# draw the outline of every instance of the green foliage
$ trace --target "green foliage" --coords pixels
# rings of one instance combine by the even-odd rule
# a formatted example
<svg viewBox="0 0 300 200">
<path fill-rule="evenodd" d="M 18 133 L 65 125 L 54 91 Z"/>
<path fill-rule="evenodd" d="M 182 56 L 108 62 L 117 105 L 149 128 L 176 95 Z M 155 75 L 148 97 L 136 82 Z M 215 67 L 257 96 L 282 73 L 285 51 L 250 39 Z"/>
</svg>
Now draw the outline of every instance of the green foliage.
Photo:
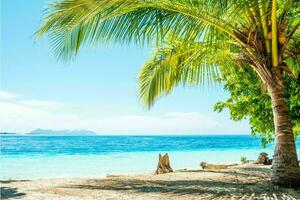
<svg viewBox="0 0 300 200">
<path fill-rule="evenodd" d="M 262 135 L 262 145 L 264 146 L 274 138 L 274 129 L 272 109 L 270 96 L 265 92 L 260 80 L 254 73 L 252 70 L 246 67 L 239 67 L 233 71 L 223 70 L 222 77 L 217 80 L 224 83 L 224 89 L 230 93 L 230 97 L 225 101 L 216 103 L 214 109 L 215 111 L 220 112 L 226 108 L 229 109 L 230 113 L 231 119 L 237 121 L 244 119 L 248 119 L 251 127 L 251 131 L 253 135 Z M 300 79 L 296 79 L 286 76 L 285 77 L 285 86 L 286 84 L 285 96 L 288 101 L 288 103 L 293 129 L 295 135 L 299 134 L 300 130 L 299 128 L 300 124 Z"/>
<path fill-rule="evenodd" d="M 266 39 L 261 28 L 261 20 L 254 17 L 266 17 L 269 21 L 271 11 L 267 0 L 256 1 L 242 0 L 58 0 L 50 4 L 46 10 L 44 22 L 36 34 L 37 38 L 48 34 L 53 49 L 57 57 L 64 60 L 71 60 L 85 43 L 93 45 L 115 43 L 127 44 L 132 43 L 140 45 L 150 44 L 157 47 L 153 57 L 144 65 L 139 74 L 140 98 L 144 105 L 150 108 L 159 97 L 169 94 L 175 86 L 188 84 L 192 85 L 201 84 L 212 79 L 217 73 L 219 67 L 233 67 L 246 64 L 252 67 L 264 80 L 270 80 L 269 73 L 264 69 L 265 61 L 261 55 L 265 55 L 264 44 Z M 289 42 L 285 46 L 280 55 L 285 55 L 285 59 L 290 63 L 297 63 L 300 55 L 292 49 L 297 46 L 300 10 L 297 1 L 284 0 L 278 3 L 278 15 L 281 21 L 287 24 L 285 32 L 290 33 L 295 30 L 294 34 L 290 34 Z M 259 6 L 265 10 L 260 16 L 253 16 L 253 11 L 258 13 Z M 293 71 L 297 74 L 297 66 Z"/>
<path fill-rule="evenodd" d="M 240 159 L 241 163 L 246 163 L 247 162 L 247 158 L 244 156 L 243 155 Z"/>
<path fill-rule="evenodd" d="M 176 41 L 179 37 L 191 42 L 200 40 L 203 35 L 210 34 L 225 34 L 237 39 L 234 33 L 235 27 L 231 24 L 237 24 L 245 18 L 241 17 L 247 7 L 247 1 L 242 0 L 234 6 L 231 6 L 227 0 L 206 0 L 192 1 L 186 0 L 182 1 L 174 0 L 59 0 L 51 4 L 46 11 L 44 22 L 35 35 L 38 37 L 48 34 L 54 51 L 58 58 L 65 60 L 69 60 L 76 55 L 83 44 L 105 44 L 113 42 L 127 44 L 132 42 L 140 45 L 153 43 L 159 45 L 165 42 L 165 39 L 172 35 L 172 41 Z M 221 30 L 219 33 L 215 30 Z"/>
<path fill-rule="evenodd" d="M 187 44 L 182 41 L 170 43 L 164 47 L 157 48 L 153 56 L 141 69 L 138 75 L 139 89 L 140 98 L 146 107 L 150 108 L 157 99 L 172 92 L 173 88 L 179 85 L 187 85 L 191 86 L 198 85 L 203 85 L 204 83 L 211 84 L 214 82 L 214 78 L 219 76 L 219 65 L 235 66 L 232 60 L 234 60 L 234 55 L 229 51 L 225 51 L 224 49 L 220 49 L 219 46 L 224 45 L 229 49 L 231 45 L 229 44 L 226 45 L 225 41 L 220 41 L 214 46 L 206 42 L 197 42 L 191 44 Z"/>
<path fill-rule="evenodd" d="M 36 34 L 37 38 L 47 34 L 57 57 L 64 60 L 70 60 L 76 55 L 84 44 L 96 45 L 101 44 L 119 43 L 124 44 L 134 43 L 138 45 L 151 45 L 156 47 L 154 54 L 142 68 L 138 76 L 140 98 L 143 104 L 149 108 L 161 97 L 172 92 L 173 88 L 179 85 L 203 85 L 203 83 L 210 83 L 222 72 L 219 82 L 225 82 L 225 89 L 232 95 L 227 101 L 216 103 L 215 110 L 220 112 L 225 108 L 229 108 L 232 120 L 239 120 L 248 117 L 251 125 L 253 134 L 263 133 L 263 144 L 272 140 L 274 130 L 270 98 L 266 93 L 261 91 L 261 80 L 271 85 L 278 84 L 274 80 L 270 56 L 266 46 L 271 42 L 267 35 L 271 30 L 271 13 L 276 13 L 278 19 L 272 20 L 277 22 L 279 40 L 278 55 L 287 86 L 286 96 L 288 100 L 294 132 L 299 132 L 299 80 L 295 80 L 291 77 L 297 76 L 300 70 L 300 2 L 287 0 L 277 1 L 278 9 L 274 12 L 268 4 L 273 1 L 265 0 L 258 1 L 240 0 L 59 0 L 53 2 L 46 11 L 44 22 Z"/>
</svg>

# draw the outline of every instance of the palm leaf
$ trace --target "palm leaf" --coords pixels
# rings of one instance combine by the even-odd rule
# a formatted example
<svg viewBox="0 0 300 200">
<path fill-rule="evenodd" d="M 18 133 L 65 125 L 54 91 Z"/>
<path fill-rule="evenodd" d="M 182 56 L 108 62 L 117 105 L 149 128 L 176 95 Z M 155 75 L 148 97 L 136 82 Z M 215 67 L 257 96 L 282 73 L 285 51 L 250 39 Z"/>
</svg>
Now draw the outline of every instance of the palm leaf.
<svg viewBox="0 0 300 200">
<path fill-rule="evenodd" d="M 174 43 L 169 43 L 165 47 L 161 47 L 156 50 L 151 60 L 147 61 L 138 74 L 139 90 L 140 98 L 142 102 L 146 107 L 150 108 L 159 97 L 169 94 L 178 85 L 186 86 L 187 85 L 191 86 L 207 84 L 209 85 L 213 83 L 214 79 L 218 77 L 220 72 L 219 69 L 220 66 L 227 68 L 236 66 L 237 62 L 236 57 L 231 49 L 232 45 L 220 40 L 213 45 L 209 42 L 198 42 L 188 46 L 182 41 Z"/>
<path fill-rule="evenodd" d="M 51 39 L 51 43 L 55 52 L 58 57 L 66 60 L 70 59 L 77 54 L 82 44 L 87 43 L 95 44 L 102 43 L 108 44 L 109 42 L 147 44 L 153 42 L 158 45 L 172 32 L 174 42 L 179 37 L 191 42 L 200 40 L 203 35 L 211 30 L 210 33 L 214 33 L 223 34 L 234 39 L 238 44 L 243 43 L 240 38 L 241 34 L 235 26 L 243 24 L 245 18 L 243 14 L 248 7 L 247 1 L 206 0 L 192 1 L 164 0 L 148 0 L 144 1 L 136 0 L 62 0 L 64 1 L 55 2 L 46 12 L 45 22 L 41 27 L 36 34 L 39 37 L 43 35 L 48 34 Z"/>
</svg>

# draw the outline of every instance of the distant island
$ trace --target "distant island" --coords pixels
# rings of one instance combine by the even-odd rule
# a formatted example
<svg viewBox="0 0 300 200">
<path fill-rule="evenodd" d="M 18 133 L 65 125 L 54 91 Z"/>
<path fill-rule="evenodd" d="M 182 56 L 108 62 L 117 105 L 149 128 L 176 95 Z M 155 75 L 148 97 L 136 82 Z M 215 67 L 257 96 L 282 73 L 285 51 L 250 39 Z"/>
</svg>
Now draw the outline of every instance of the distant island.
<svg viewBox="0 0 300 200">
<path fill-rule="evenodd" d="M 42 129 L 36 129 L 27 134 L 32 135 L 49 135 L 60 136 L 60 135 L 67 136 L 90 136 L 97 135 L 97 133 L 89 130 L 60 130 Z"/>
<path fill-rule="evenodd" d="M 3 132 L 0 132 L 0 135 L 14 135 L 18 133 Z"/>
</svg>

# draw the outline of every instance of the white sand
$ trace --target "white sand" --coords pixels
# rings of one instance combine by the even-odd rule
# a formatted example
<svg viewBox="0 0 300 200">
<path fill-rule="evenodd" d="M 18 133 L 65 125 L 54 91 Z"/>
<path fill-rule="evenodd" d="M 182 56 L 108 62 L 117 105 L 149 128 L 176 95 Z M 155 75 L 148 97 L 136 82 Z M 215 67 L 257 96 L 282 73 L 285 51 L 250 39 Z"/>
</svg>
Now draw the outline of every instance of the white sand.
<svg viewBox="0 0 300 200">
<path fill-rule="evenodd" d="M 28 181 L 1 181 L 1 187 L 2 199 L 6 199 L 57 200 L 66 199 L 70 200 L 75 199 L 127 200 L 173 200 L 222 199 L 300 199 L 300 190 L 280 188 L 270 184 L 270 168 L 265 166 L 249 165 L 241 165 L 225 170 L 217 170 L 219 171 L 205 170 L 183 171 L 160 175 L 145 174 L 137 175 L 132 175 L 108 176 L 104 179 L 69 178 L 65 179 L 44 179 Z"/>
</svg>

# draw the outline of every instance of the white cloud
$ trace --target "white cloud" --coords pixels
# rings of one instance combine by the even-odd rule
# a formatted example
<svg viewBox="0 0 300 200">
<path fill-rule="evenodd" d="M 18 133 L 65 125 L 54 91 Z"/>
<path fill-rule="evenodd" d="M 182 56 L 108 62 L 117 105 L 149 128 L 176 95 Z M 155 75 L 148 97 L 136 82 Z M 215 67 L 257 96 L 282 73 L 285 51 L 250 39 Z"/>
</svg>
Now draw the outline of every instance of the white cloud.
<svg viewBox="0 0 300 200">
<path fill-rule="evenodd" d="M 17 96 L 9 92 L 3 91 L 0 90 L 0 100 L 10 100 L 18 98 L 17 97 Z"/>
<path fill-rule="evenodd" d="M 211 133 L 224 134 L 241 133 L 241 131 L 250 132 L 247 125 L 240 123 L 236 123 L 229 120 L 224 120 L 224 118 L 217 114 L 204 114 L 196 112 L 178 112 L 166 113 L 158 116 L 149 116 L 149 113 L 138 115 L 128 115 L 109 117 L 100 117 L 94 116 L 89 118 L 78 114 L 72 114 L 64 109 L 65 104 L 59 102 L 51 101 L 30 100 L 26 101 L 22 100 L 16 101 L 0 101 L 0 131 L 15 132 L 29 132 L 34 129 L 38 128 L 59 130 L 70 129 L 85 129 L 95 131 L 101 134 L 200 134 Z M 59 109 L 52 109 L 54 108 L 61 108 Z"/>
</svg>

